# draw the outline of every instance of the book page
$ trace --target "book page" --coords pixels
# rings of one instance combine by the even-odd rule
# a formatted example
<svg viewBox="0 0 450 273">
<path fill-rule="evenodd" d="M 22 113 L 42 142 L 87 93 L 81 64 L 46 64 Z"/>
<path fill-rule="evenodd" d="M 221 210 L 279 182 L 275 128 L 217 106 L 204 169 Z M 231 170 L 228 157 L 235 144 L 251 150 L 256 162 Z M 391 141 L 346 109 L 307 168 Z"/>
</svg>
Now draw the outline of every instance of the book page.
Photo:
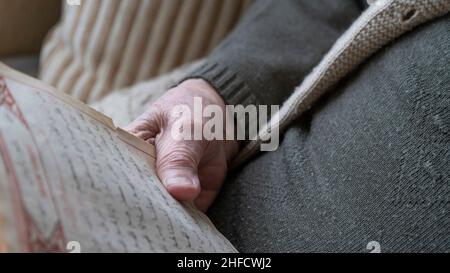
<svg viewBox="0 0 450 273">
<path fill-rule="evenodd" d="M 235 252 L 234 247 L 216 230 L 207 217 L 188 204 L 180 204 L 168 194 L 154 172 L 155 154 L 153 146 L 114 126 L 111 120 L 83 104 L 37 81 L 20 74 L 0 64 L 0 251 L 19 252 L 66 252 L 70 250 L 84 252 Z"/>
</svg>

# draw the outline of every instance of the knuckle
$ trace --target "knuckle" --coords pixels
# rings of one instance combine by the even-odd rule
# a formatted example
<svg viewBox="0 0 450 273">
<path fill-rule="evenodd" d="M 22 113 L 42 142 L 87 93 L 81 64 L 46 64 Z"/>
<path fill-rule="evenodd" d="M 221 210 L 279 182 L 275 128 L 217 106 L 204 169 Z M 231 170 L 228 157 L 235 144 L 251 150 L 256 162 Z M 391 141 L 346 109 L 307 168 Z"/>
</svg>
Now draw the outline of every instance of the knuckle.
<svg viewBox="0 0 450 273">
<path fill-rule="evenodd" d="M 172 149 L 165 155 L 158 160 L 157 165 L 158 169 L 163 169 L 177 167 L 187 167 L 194 168 L 197 164 L 198 160 L 197 162 L 196 156 L 192 152 L 185 148 L 176 148 Z"/>
</svg>

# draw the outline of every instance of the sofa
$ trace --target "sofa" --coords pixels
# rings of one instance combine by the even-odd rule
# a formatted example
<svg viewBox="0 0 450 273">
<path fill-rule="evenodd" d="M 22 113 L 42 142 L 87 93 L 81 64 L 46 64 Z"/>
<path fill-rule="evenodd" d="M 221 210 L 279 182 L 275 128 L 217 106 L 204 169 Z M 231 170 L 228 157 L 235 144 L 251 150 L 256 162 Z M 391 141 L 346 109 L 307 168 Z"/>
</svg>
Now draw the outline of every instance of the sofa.
<svg viewBox="0 0 450 273">
<path fill-rule="evenodd" d="M 37 76 L 39 63 L 39 52 L 47 33 L 58 21 L 61 15 L 61 0 L 41 0 L 37 1 L 21 0 L 0 0 L 0 35 L 1 39 L 0 48 L 0 60 L 10 66 L 16 69 L 32 76 Z"/>
</svg>

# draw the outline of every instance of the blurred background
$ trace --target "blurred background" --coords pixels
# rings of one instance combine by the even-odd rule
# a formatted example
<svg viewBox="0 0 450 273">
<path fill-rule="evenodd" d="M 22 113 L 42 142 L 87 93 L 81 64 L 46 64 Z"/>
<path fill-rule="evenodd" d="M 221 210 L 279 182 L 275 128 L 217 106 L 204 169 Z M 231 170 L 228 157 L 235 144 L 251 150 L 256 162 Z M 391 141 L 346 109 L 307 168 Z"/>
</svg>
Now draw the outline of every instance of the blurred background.
<svg viewBox="0 0 450 273">
<path fill-rule="evenodd" d="M 47 33 L 58 21 L 61 15 L 61 0 L 0 0 L 0 61 L 32 76 L 37 76 L 39 60 L 39 52 Z"/>
<path fill-rule="evenodd" d="M 142 82 L 149 81 L 183 66 L 205 58 L 233 29 L 251 4 L 253 0 L 102 0 L 82 1 L 76 6 L 68 6 L 66 0 L 0 0 L 0 60 L 15 69 L 37 78 L 63 92 L 88 103 L 97 102 L 114 91 L 130 87 Z"/>
</svg>

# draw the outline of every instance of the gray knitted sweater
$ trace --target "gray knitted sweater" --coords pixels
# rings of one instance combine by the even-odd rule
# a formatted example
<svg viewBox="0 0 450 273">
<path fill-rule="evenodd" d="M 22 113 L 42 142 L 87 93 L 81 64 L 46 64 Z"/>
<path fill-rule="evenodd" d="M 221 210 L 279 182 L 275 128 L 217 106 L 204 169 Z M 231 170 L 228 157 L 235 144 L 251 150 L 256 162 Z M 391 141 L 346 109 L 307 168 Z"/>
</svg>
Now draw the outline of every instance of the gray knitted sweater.
<svg viewBox="0 0 450 273">
<path fill-rule="evenodd" d="M 246 164 L 231 173 L 210 215 L 221 230 L 242 251 L 367 251 L 365 246 L 374 241 L 381 246 L 382 251 L 450 251 L 450 210 L 449 206 L 450 156 L 449 128 L 450 98 L 449 66 L 450 22 L 447 16 L 404 35 L 395 43 L 390 43 L 415 27 L 445 14 L 450 10 L 450 0 L 379 0 L 363 12 L 364 6 L 358 1 L 258 0 L 253 6 L 237 28 L 208 59 L 206 64 L 189 77 L 201 77 L 210 82 L 229 104 L 283 104 L 278 116 L 260 134 L 268 128 L 278 127 L 285 132 L 280 148 L 274 152 L 262 154 L 248 162 L 258 149 L 258 141 L 251 142 L 242 152 L 237 162 Z M 322 97 L 330 89 L 335 90 L 330 97 Z"/>
</svg>

